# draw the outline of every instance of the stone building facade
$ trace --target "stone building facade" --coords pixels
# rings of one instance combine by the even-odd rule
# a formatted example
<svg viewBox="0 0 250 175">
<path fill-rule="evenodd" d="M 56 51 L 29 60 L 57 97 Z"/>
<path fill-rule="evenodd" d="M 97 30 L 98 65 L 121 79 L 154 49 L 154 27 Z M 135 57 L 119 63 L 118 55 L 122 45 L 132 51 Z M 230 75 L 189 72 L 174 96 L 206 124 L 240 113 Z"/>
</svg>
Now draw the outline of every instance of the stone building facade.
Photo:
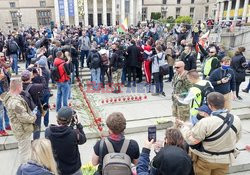
<svg viewBox="0 0 250 175">
<path fill-rule="evenodd" d="M 191 16 L 193 19 L 193 21 L 202 20 L 212 18 L 214 19 L 216 6 L 215 7 L 216 0 L 152 0 L 145 0 L 143 1 L 142 14 L 142 20 L 151 19 L 151 17 L 152 13 L 159 12 L 161 13 L 162 17 L 167 17 L 172 16 L 176 18 L 179 16 Z"/>
</svg>

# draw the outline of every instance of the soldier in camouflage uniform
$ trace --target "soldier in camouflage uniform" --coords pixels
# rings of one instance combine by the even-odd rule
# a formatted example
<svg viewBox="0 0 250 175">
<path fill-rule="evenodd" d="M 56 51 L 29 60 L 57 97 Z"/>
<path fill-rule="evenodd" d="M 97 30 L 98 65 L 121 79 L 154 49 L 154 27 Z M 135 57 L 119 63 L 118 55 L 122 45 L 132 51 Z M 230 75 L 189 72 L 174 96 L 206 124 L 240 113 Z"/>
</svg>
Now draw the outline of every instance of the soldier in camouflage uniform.
<svg viewBox="0 0 250 175">
<path fill-rule="evenodd" d="M 177 118 L 182 120 L 185 121 L 189 120 L 190 113 L 190 109 L 189 105 L 187 105 L 179 103 L 177 97 L 181 97 L 184 98 L 187 94 L 191 85 L 187 78 L 187 71 L 183 69 L 185 65 L 184 62 L 180 61 L 179 61 L 175 63 L 175 67 L 176 72 L 173 79 L 172 84 L 173 88 L 172 99 L 173 103 L 172 108 L 172 115 Z"/>
<path fill-rule="evenodd" d="M 1 97 L 9 115 L 10 120 L 13 133 L 18 142 L 18 150 L 20 158 L 20 163 L 25 163 L 30 159 L 31 147 L 31 138 L 30 140 L 31 135 L 34 130 L 34 126 L 33 125 L 36 119 L 36 115 L 33 114 L 25 100 L 19 95 L 21 93 L 22 89 L 22 84 L 21 80 L 17 79 L 13 79 L 15 80 L 11 80 L 10 87 L 10 91 L 7 93 L 2 95 L 2 97 Z"/>
</svg>

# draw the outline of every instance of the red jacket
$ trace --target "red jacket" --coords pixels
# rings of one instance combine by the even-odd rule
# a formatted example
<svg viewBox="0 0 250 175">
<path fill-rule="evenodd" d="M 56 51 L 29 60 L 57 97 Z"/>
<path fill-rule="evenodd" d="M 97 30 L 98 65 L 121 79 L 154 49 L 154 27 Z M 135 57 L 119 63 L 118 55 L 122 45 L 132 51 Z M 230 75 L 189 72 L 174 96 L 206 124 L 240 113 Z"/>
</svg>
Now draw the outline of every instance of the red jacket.
<svg viewBox="0 0 250 175">
<path fill-rule="evenodd" d="M 70 78 L 67 74 L 64 69 L 64 64 L 66 64 L 65 61 L 59 58 L 55 58 L 54 62 L 54 66 L 58 67 L 60 78 L 57 82 L 64 82 L 70 80 Z"/>
</svg>

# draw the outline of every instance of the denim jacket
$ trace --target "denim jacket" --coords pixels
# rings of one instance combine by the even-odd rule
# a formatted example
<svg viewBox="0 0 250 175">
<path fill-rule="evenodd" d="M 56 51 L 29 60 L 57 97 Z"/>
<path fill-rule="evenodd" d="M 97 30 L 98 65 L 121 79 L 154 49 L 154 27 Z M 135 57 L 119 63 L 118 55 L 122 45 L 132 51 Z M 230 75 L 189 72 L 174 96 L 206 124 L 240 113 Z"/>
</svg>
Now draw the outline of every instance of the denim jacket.
<svg viewBox="0 0 250 175">
<path fill-rule="evenodd" d="M 157 175 L 157 170 L 154 168 L 153 167 L 149 168 L 150 158 L 149 160 L 150 154 L 150 150 L 146 148 L 143 148 L 142 151 L 141 156 L 140 154 L 139 160 L 137 166 L 137 175 Z"/>
</svg>

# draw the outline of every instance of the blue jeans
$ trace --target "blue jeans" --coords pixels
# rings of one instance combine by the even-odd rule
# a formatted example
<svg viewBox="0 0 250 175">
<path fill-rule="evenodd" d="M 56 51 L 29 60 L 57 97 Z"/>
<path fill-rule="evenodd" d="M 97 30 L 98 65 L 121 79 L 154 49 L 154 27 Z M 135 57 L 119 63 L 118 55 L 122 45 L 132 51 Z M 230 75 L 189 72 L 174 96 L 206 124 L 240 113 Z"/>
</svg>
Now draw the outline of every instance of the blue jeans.
<svg viewBox="0 0 250 175">
<path fill-rule="evenodd" d="M 47 91 L 44 91 L 43 100 L 43 104 L 46 104 L 44 103 L 49 104 L 50 93 L 49 90 L 45 90 Z M 47 127 L 49 123 L 49 110 L 47 110 L 47 112 L 44 117 L 44 126 L 46 126 Z"/>
<path fill-rule="evenodd" d="M 125 66 L 122 70 L 121 82 L 124 84 L 126 83 L 126 78 L 127 68 Z"/>
<path fill-rule="evenodd" d="M 93 68 L 89 71 L 91 71 L 91 76 L 93 84 L 93 88 L 97 90 L 99 85 L 100 85 L 100 81 L 101 69 L 100 68 L 94 69 Z"/>
<path fill-rule="evenodd" d="M 66 82 L 57 82 L 57 92 L 56 107 L 56 111 L 58 111 L 61 107 L 63 101 L 63 106 L 67 106 L 68 104 L 68 99 L 69 89 L 69 85 L 68 81 Z"/>
<path fill-rule="evenodd" d="M 40 138 L 41 126 L 41 114 L 40 110 L 37 110 L 37 115 L 36 113 L 37 120 L 36 118 L 35 124 L 38 128 L 38 130 L 34 131 L 33 134 L 33 140 L 38 139 Z"/>
<path fill-rule="evenodd" d="M 87 58 L 89 54 L 89 50 L 81 50 L 80 56 L 81 66 L 82 67 L 84 67 L 84 58 L 86 57 Z"/>
<path fill-rule="evenodd" d="M 6 109 L 4 108 L 2 102 L 0 102 L 1 106 L 0 109 L 1 107 L 0 112 L 0 130 L 5 130 L 3 126 L 3 118 L 5 121 L 5 128 L 9 126 L 10 124 L 9 125 L 9 120 Z"/>
<path fill-rule="evenodd" d="M 10 56 L 13 60 L 12 67 L 12 71 L 16 73 L 17 76 L 18 72 L 18 55 L 16 54 L 11 54 Z"/>
</svg>

